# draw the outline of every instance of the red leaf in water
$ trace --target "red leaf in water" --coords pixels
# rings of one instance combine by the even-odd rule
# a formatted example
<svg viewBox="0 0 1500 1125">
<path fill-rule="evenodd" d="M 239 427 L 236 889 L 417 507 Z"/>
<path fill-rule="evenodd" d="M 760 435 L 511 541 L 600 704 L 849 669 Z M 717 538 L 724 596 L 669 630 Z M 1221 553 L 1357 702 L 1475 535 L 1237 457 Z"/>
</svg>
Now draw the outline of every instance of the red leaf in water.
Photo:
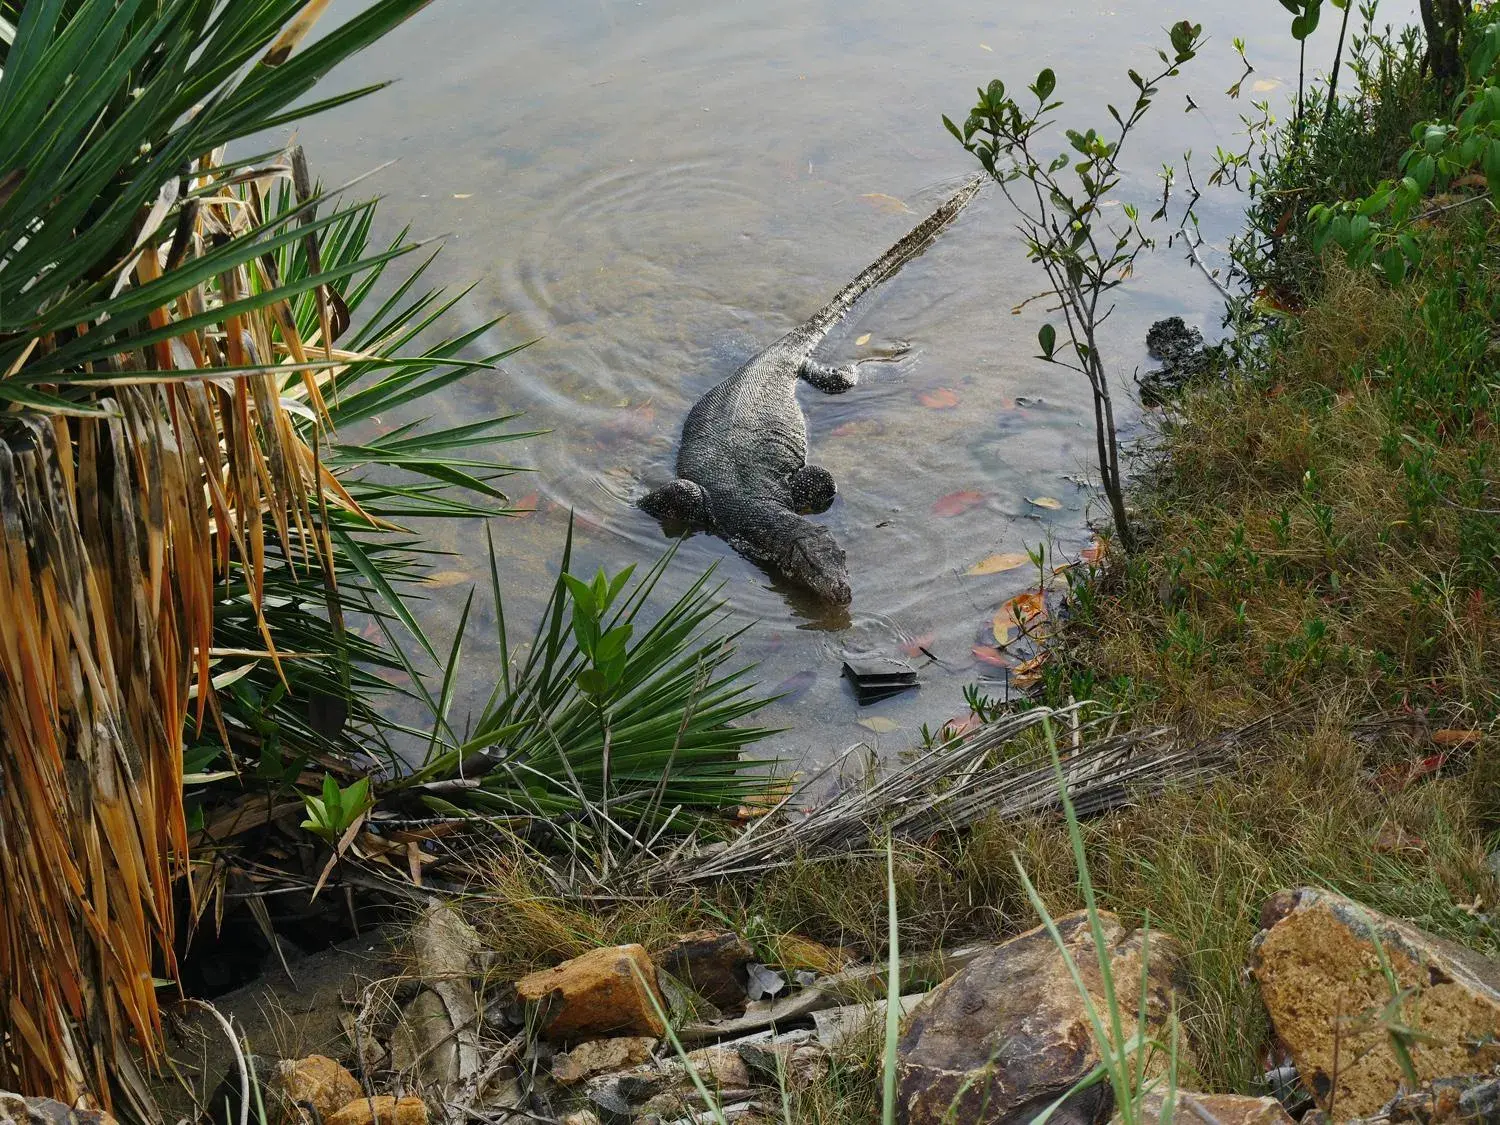
<svg viewBox="0 0 1500 1125">
<path fill-rule="evenodd" d="M 807 692 L 817 677 L 815 670 L 808 669 L 797 673 L 788 678 L 776 687 L 772 694 L 781 697 L 780 701 L 785 703 L 794 702 Z"/>
<path fill-rule="evenodd" d="M 515 518 L 525 518 L 535 514 L 539 507 L 540 501 L 538 493 L 532 492 L 515 501 L 514 508 L 512 513 Z"/>
<path fill-rule="evenodd" d="M 971 489 L 948 494 L 935 502 L 932 509 L 933 513 L 940 517 L 951 517 L 963 514 L 986 500 L 986 494 Z"/>
<path fill-rule="evenodd" d="M 972 649 L 972 654 L 977 661 L 999 668 L 1009 668 L 1011 664 L 998 649 L 992 646 L 976 645 Z"/>
<path fill-rule="evenodd" d="M 918 400 L 924 407 L 935 409 L 949 409 L 959 405 L 960 399 L 956 392 L 949 388 L 940 387 L 919 393 Z"/>
<path fill-rule="evenodd" d="M 835 438 L 862 436 L 875 436 L 884 432 L 884 426 L 878 419 L 855 419 L 841 423 L 830 432 L 830 437 Z"/>
<path fill-rule="evenodd" d="M 935 634 L 929 633 L 912 638 L 899 646 L 899 651 L 908 658 L 918 658 L 927 655 L 923 650 L 930 649 L 935 640 Z"/>
</svg>

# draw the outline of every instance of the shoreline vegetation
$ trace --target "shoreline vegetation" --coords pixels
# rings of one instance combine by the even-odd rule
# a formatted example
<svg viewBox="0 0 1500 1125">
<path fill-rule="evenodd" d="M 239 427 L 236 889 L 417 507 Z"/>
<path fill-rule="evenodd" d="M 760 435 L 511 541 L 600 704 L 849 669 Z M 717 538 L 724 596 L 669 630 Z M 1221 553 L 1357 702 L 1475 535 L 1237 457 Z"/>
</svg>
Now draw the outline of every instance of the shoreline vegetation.
<svg viewBox="0 0 1500 1125">
<path fill-rule="evenodd" d="M 668 556 L 636 573 L 573 575 L 567 550 L 537 633 L 521 645 L 505 632 L 504 575 L 489 554 L 503 666 L 479 715 L 451 714 L 474 594 L 447 653 L 429 643 L 408 605 L 431 564 L 418 530 L 423 517 L 483 519 L 510 510 L 496 443 L 520 435 L 509 417 L 444 430 L 421 419 L 423 398 L 510 355 L 472 357 L 477 331 L 416 351 L 457 298 L 422 290 L 406 231 L 386 250 L 369 245 L 373 207 L 312 183 L 300 150 L 230 160 L 233 142 L 370 90 L 288 109 L 336 64 L 423 6 L 382 0 L 346 24 L 311 37 L 325 4 L 232 5 L 0 3 L 0 247 L 0 496 L 6 627 L 0 633 L 0 972 L 0 1087 L 154 1122 L 181 1092 L 155 1077 L 181 992 L 225 993 L 253 977 L 214 959 L 285 965 L 285 933 L 348 937 L 377 922 L 405 949 L 387 975 L 363 982 L 341 1053 L 359 1078 L 325 1105 L 230 1023 L 231 1053 L 190 1077 L 187 1116 L 336 1125 L 528 1118 L 585 1124 L 635 1115 L 557 1077 L 591 1043 L 617 1044 L 612 1071 L 673 1058 L 699 1101 L 670 1120 L 729 1120 L 718 1091 L 738 1086 L 714 1019 L 764 995 L 800 1008 L 783 1022 L 807 1031 L 810 992 L 882 1007 L 868 1029 L 734 1057 L 762 1062 L 741 1120 L 832 1123 L 927 1119 L 899 1098 L 925 1016 L 904 1002 L 1040 925 L 1031 957 L 1060 957 L 1084 1004 L 1098 1067 L 1049 1099 L 1107 1090 L 1094 1118 L 1167 1122 L 1178 1091 L 1260 1096 L 1290 1047 L 1246 961 L 1268 927 L 1330 893 L 1488 957 L 1500 957 L 1500 760 L 1496 747 L 1500 585 L 1500 23 L 1488 6 L 1433 0 L 1423 30 L 1378 30 L 1374 3 L 1332 6 L 1344 23 L 1329 81 L 1299 89 L 1291 120 L 1249 109 L 1244 151 L 1218 154 L 1205 186 L 1246 191 L 1247 219 L 1227 277 L 1229 334 L 1162 397 L 1150 439 L 1128 455 L 1116 448 L 1102 318 L 1139 252 L 1199 248 L 1189 199 L 1153 220 L 1127 209 L 1128 231 L 1085 230 L 1116 183 L 1122 143 L 1204 30 L 1182 23 L 1114 134 L 1076 131 L 1061 163 L 1030 155 L 1059 104 L 1049 69 L 1028 88 L 1034 112 L 994 83 L 954 134 L 990 173 L 1037 191 L 1028 238 L 1069 319 L 1039 338 L 1040 360 L 1070 366 L 1093 386 L 1113 526 L 1085 558 L 1049 567 L 1014 625 L 1037 641 L 1024 700 L 972 699 L 974 716 L 885 766 L 838 762 L 836 795 L 818 805 L 787 776 L 744 765 L 762 699 L 737 663 L 709 574 L 671 606 L 653 597 Z M 652 1048 L 577 1033 L 549 1038 L 582 964 L 602 957 Z M 1375 926 L 1372 955 L 1393 985 L 1377 1019 L 1411 1094 L 1427 1047 Z M 685 964 L 697 951 L 730 949 L 737 984 L 714 998 Z M 1150 948 L 1174 951 L 1172 1002 L 1147 1020 Z M 1305 1105 L 1336 1121 L 1338 1062 L 1331 1091 L 1304 1073 Z M 123 61 L 104 81 L 77 81 L 103 39 Z M 1283 0 L 1304 43 L 1319 18 L 1318 0 Z M 427 713 L 419 730 L 385 717 L 393 696 Z M 425 744 L 421 767 L 397 771 L 392 744 Z M 391 297 L 373 295 L 386 267 L 404 270 Z"/>
</svg>

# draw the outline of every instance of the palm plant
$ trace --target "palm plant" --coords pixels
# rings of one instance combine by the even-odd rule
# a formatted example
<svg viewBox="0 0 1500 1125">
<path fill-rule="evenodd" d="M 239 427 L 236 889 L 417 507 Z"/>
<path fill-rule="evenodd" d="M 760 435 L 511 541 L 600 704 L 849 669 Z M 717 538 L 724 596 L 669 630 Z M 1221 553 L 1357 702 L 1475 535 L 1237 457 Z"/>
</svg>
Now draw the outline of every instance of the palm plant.
<svg viewBox="0 0 1500 1125">
<path fill-rule="evenodd" d="M 633 567 L 586 583 L 570 574 L 573 538 L 570 531 L 554 586 L 526 655 L 513 666 L 493 543 L 490 552 L 492 594 L 496 605 L 501 674 L 487 703 L 464 730 L 448 718 L 454 653 L 441 695 L 427 698 L 434 722 L 424 766 L 387 790 L 392 800 L 416 796 L 428 810 L 447 816 L 472 811 L 502 818 L 541 819 L 568 842 L 575 857 L 583 844 L 596 860 L 592 873 L 604 879 L 625 854 L 648 861 L 652 844 L 674 825 L 679 831 L 708 827 L 703 815 L 735 807 L 768 787 L 765 774 L 746 772 L 741 750 L 774 731 L 767 728 L 733 725 L 769 702 L 751 690 L 745 667 L 727 668 L 737 633 L 714 633 L 724 609 L 708 571 L 646 627 L 643 614 L 674 552 L 668 552 L 632 584 Z"/>
<path fill-rule="evenodd" d="M 439 431 L 418 422 L 358 444 L 331 437 L 380 411 L 397 410 L 493 358 L 461 361 L 477 331 L 406 358 L 401 353 L 447 306 L 433 294 L 412 296 L 414 276 L 345 336 L 387 264 L 414 248 L 405 241 L 368 251 L 370 205 L 317 210 L 330 199 L 309 187 L 295 159 L 230 154 L 230 143 L 369 93 L 371 88 L 301 102 L 327 70 L 424 7 L 426 0 L 376 0 L 337 29 L 306 42 L 328 0 L 3 0 L 0 4 L 0 484 L 0 1017 L 0 1065 L 30 1092 L 118 1103 L 141 1113 L 150 1102 L 125 1044 L 132 1038 L 152 1063 L 160 1031 L 152 968 L 171 970 L 174 882 L 189 858 L 183 807 L 184 732 L 192 731 L 191 765 L 200 771 L 215 740 L 228 749 L 230 771 L 272 749 L 310 758 L 353 749 L 352 730 L 386 727 L 367 699 L 375 680 L 360 662 L 395 662 L 343 629 L 346 604 L 415 622 L 391 586 L 411 566 L 389 535 L 394 517 L 494 509 L 502 466 L 476 466 L 453 451 L 501 434 L 497 421 Z M 339 477 L 359 465 L 380 465 L 379 483 Z M 456 485 L 478 494 L 469 502 L 448 493 Z"/>
<path fill-rule="evenodd" d="M 403 525 L 417 516 L 484 517 L 508 511 L 500 480 L 515 469 L 472 452 L 518 436 L 505 417 L 440 428 L 414 413 L 421 399 L 506 356 L 472 354 L 491 323 L 433 345 L 419 345 L 459 298 L 420 288 L 430 256 L 392 285 L 386 269 L 415 248 L 403 230 L 388 246 L 372 246 L 373 203 L 346 204 L 312 184 L 300 152 L 240 153 L 233 143 L 375 90 L 304 100 L 332 66 L 391 30 L 428 0 L 379 0 L 319 39 L 308 39 L 328 0 L 0 0 L 0 463 L 0 1010 L 0 1067 L 29 1092 L 102 1102 L 144 1116 L 151 1103 L 129 1045 L 153 1064 L 161 1027 L 152 972 L 172 974 L 173 885 L 186 868 L 205 784 L 300 783 L 306 765 L 367 767 L 405 731 L 380 704 L 381 693 L 402 692 L 434 710 L 426 766 L 379 795 L 444 809 L 572 816 L 591 823 L 606 858 L 628 822 L 666 830 L 681 808 L 721 808 L 749 792 L 738 750 L 765 732 L 731 725 L 763 704 L 725 666 L 733 637 L 702 637 L 719 608 L 704 579 L 634 637 L 665 558 L 616 605 L 579 601 L 580 586 L 561 576 L 531 653 L 512 673 L 502 619 L 503 676 L 489 705 L 463 735 L 449 716 L 463 631 L 441 661 L 406 600 L 423 575 L 424 547 Z M 308 819 L 341 849 L 374 799 L 362 782 L 343 790 L 325 781 Z M 400 629 L 444 672 L 435 697 L 395 634 Z M 202 911 L 220 865 L 205 864 L 188 886 Z M 386 634 L 380 644 L 346 627 L 347 615 L 370 616 Z M 587 621 L 616 639 L 589 647 Z M 611 603 L 629 577 L 606 585 Z"/>
</svg>

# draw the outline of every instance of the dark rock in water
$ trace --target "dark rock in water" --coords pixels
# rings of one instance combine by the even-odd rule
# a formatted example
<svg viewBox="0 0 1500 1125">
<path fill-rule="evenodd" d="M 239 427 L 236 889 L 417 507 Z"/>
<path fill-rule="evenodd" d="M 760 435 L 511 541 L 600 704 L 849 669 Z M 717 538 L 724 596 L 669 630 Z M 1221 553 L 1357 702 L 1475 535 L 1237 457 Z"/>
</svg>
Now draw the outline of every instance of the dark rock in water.
<svg viewBox="0 0 1500 1125">
<path fill-rule="evenodd" d="M 1189 381 L 1209 373 L 1218 357 L 1220 349 L 1205 347 L 1201 331 L 1185 324 L 1181 317 L 1174 316 L 1154 323 L 1148 331 L 1146 339 L 1148 353 L 1161 363 L 1161 367 L 1138 377 L 1142 402 L 1147 405 L 1158 405 L 1179 392 Z"/>
<path fill-rule="evenodd" d="M 842 665 L 842 673 L 853 685 L 858 703 L 862 705 L 872 703 L 918 686 L 917 671 L 904 661 L 883 657 L 860 657 L 847 659 Z"/>
</svg>

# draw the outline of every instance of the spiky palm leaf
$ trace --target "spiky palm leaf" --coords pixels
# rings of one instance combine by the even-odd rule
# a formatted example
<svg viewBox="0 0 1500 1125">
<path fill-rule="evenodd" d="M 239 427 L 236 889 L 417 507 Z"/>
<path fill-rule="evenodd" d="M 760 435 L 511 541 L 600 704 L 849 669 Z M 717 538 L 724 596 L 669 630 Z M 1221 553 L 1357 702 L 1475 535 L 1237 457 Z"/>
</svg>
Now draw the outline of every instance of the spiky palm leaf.
<svg viewBox="0 0 1500 1125">
<path fill-rule="evenodd" d="M 557 580 L 525 658 L 512 670 L 504 613 L 497 614 L 503 674 L 467 735 L 448 722 L 446 698 L 430 699 L 435 717 L 429 760 L 398 788 L 420 794 L 429 808 L 446 814 L 468 809 L 490 814 L 572 818 L 594 830 L 602 848 L 639 838 L 638 826 L 656 829 L 658 819 L 678 807 L 696 814 L 733 808 L 767 787 L 766 776 L 746 772 L 741 749 L 775 732 L 768 728 L 734 725 L 769 702 L 751 690 L 746 667 L 728 668 L 736 634 L 715 634 L 724 610 L 707 572 L 645 628 L 649 603 L 673 552 L 625 587 L 628 575 L 615 576 L 625 595 L 600 627 L 604 630 L 627 624 L 640 630 L 626 647 L 620 677 L 601 693 L 586 692 L 580 676 L 590 665 L 571 625 L 578 608 L 565 580 L 572 560 L 570 531 Z M 491 586 L 497 606 L 504 604 L 491 548 Z"/>
</svg>

